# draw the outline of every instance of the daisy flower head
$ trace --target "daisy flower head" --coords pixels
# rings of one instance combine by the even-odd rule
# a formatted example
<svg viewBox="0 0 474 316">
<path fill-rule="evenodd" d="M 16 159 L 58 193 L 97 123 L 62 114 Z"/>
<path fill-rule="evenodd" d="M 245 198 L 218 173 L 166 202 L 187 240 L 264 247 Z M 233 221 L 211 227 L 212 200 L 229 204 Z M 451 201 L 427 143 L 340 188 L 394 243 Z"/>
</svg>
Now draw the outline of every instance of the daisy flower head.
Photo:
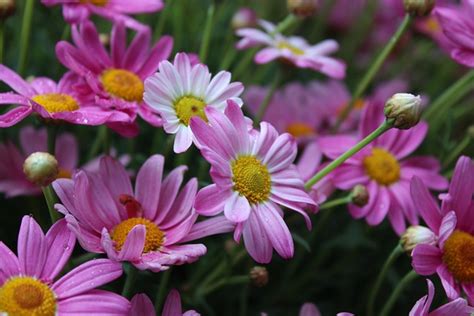
<svg viewBox="0 0 474 316">
<path fill-rule="evenodd" d="M 150 108 L 143 102 L 144 80 L 158 69 L 158 64 L 169 56 L 173 45 L 173 38 L 164 35 L 154 46 L 150 48 L 151 34 L 149 30 L 139 31 L 127 49 L 126 30 L 123 23 L 115 23 L 111 32 L 111 47 L 109 53 L 100 41 L 98 32 L 92 22 L 87 21 L 78 26 L 72 26 L 73 45 L 65 41 L 59 42 L 56 46 L 56 53 L 59 60 L 63 65 L 78 75 L 85 78 L 86 83 L 80 87 L 82 96 L 98 107 L 104 109 L 118 111 L 128 116 L 128 121 L 121 124 L 113 123 L 107 125 L 124 136 L 135 136 L 138 132 L 135 120 L 137 114 L 150 124 L 154 126 L 161 126 L 162 122 L 158 114 Z"/>
<path fill-rule="evenodd" d="M 137 14 L 152 13 L 160 11 L 163 8 L 164 4 L 162 0 L 140 0 L 136 1 L 122 0 L 41 0 L 42 4 L 49 6 L 62 5 L 63 16 L 66 22 L 70 24 L 78 24 L 84 22 L 89 19 L 90 15 L 94 14 L 115 22 L 119 22 L 123 23 L 128 27 L 138 30 L 142 30 L 147 28 L 147 26 L 128 16 L 130 14 Z"/>
<path fill-rule="evenodd" d="M 387 215 L 393 228 L 397 234 L 401 235 L 406 230 L 406 220 L 412 225 L 418 225 L 418 211 L 410 200 L 410 181 L 413 176 L 419 176 L 431 189 L 442 190 L 447 187 L 447 180 L 439 174 L 440 170 L 440 163 L 436 158 L 429 156 L 423 156 L 407 157 L 419 147 L 427 134 L 428 126 L 425 122 L 421 122 L 409 130 L 392 129 L 376 139 L 362 150 L 349 159 L 332 173 L 332 179 L 335 186 L 343 190 L 350 190 L 358 184 L 366 185 L 370 197 L 367 205 L 360 207 L 349 203 L 349 211 L 354 218 L 365 218 L 368 224 L 374 226 L 380 224 Z M 363 112 L 359 127 L 358 135 L 339 135 L 322 137 L 318 140 L 324 154 L 331 159 L 335 159 L 373 131 L 385 120 L 383 110 L 384 102 L 368 102 Z"/>
<path fill-rule="evenodd" d="M 181 244 L 193 227 L 198 216 L 192 208 L 197 189 L 197 181 L 194 177 L 180 190 L 186 166 L 181 166 L 171 171 L 167 177 L 163 177 L 164 160 L 162 156 L 156 155 L 149 158 L 138 172 L 134 191 L 128 174 L 122 164 L 108 156 L 101 158 L 99 171 L 95 172 L 79 171 L 70 179 L 58 179 L 52 184 L 62 203 L 56 205 L 57 209 L 65 215 L 69 227 L 76 235 L 82 247 L 89 252 L 106 253 L 109 258 L 118 261 L 129 261 L 139 269 L 143 270 L 148 269 L 155 272 L 166 270 L 169 266 L 193 262 L 206 253 L 206 247 L 201 244 Z"/>
<path fill-rule="evenodd" d="M 304 190 L 304 185 L 293 163 L 297 153 L 296 142 L 290 134 L 279 135 L 273 126 L 265 122 L 261 123 L 260 131 L 249 131 L 242 111 L 236 103 L 230 101 L 224 113 L 211 107 L 204 109 L 209 124 L 197 117 L 191 119 L 191 127 L 202 154 L 211 165 L 210 175 L 215 183 L 199 190 L 194 207 L 198 213 L 207 216 L 213 216 L 223 212 L 227 219 L 236 224 L 234 239 L 238 241 L 243 233 L 244 242 L 249 254 L 259 263 L 270 263 L 273 248 L 284 258 L 293 257 L 294 247 L 289 229 L 283 219 L 282 206 L 295 210 L 303 215 L 309 229 L 312 224 L 307 214 L 302 208 L 302 204 L 314 205 L 316 204 Z"/>
<path fill-rule="evenodd" d="M 22 221 L 18 238 L 17 256 L 4 243 L 0 242 L 0 314 L 15 315 L 54 315 L 91 314 L 98 315 L 107 314 L 125 315 L 129 307 L 129 302 L 121 296 L 111 292 L 95 289 L 118 278 L 123 274 L 121 265 L 108 259 L 97 259 L 84 263 L 57 279 L 70 257 L 76 241 L 74 234 L 70 232 L 64 219 L 60 220 L 53 225 L 45 235 L 35 220 L 29 216 L 25 216 Z"/>
<path fill-rule="evenodd" d="M 288 37 L 276 32 L 276 26 L 269 21 L 259 20 L 259 24 L 263 30 L 251 28 L 244 28 L 236 30 L 236 34 L 242 38 L 236 45 L 236 49 L 245 49 L 256 46 L 264 45 L 267 46 L 256 54 L 254 60 L 258 64 L 264 64 L 277 59 L 282 59 L 288 61 L 295 66 L 301 68 L 308 68 L 322 73 L 332 78 L 341 79 L 345 77 L 346 66 L 344 62 L 338 59 L 327 56 L 335 52 L 339 49 L 338 43 L 334 40 L 325 40 L 315 45 L 309 45 L 304 38 L 297 36 L 292 36 Z"/>
<path fill-rule="evenodd" d="M 414 204 L 421 214 L 428 227 L 434 232 L 438 240 L 437 244 L 418 244 L 412 252 L 412 264 L 416 272 L 421 275 L 431 275 L 437 273 L 441 280 L 446 293 L 449 299 L 453 300 L 461 296 L 461 289 L 465 292 L 470 303 L 474 305 L 474 201 L 473 197 L 474 189 L 474 165 L 469 157 L 461 156 L 457 163 L 449 186 L 448 193 L 440 195 L 441 201 L 441 208 L 430 194 L 425 183 L 418 178 L 413 178 L 411 185 L 411 195 Z"/>
<path fill-rule="evenodd" d="M 112 110 L 107 110 L 86 104 L 83 99 L 78 93 L 76 87 L 84 81 L 72 72 L 66 73 L 57 83 L 48 78 L 42 77 L 35 78 L 31 82 L 27 82 L 12 70 L 5 66 L 0 64 L 0 80 L 12 88 L 15 92 L 0 93 L 0 104 L 12 104 L 17 105 L 5 113 L 0 116 L 0 127 L 9 127 L 16 124 L 34 112 L 44 119 L 60 120 L 79 125 L 101 125 L 107 123 L 114 123 L 123 122 L 129 120 L 126 114 Z"/>
<path fill-rule="evenodd" d="M 158 72 L 146 80 L 144 98 L 146 103 L 161 114 L 165 131 L 170 134 L 176 134 L 173 150 L 177 153 L 185 152 L 191 145 L 193 140 L 193 134 L 189 124 L 192 117 L 199 117 L 207 121 L 205 109 L 214 108 L 223 112 L 227 105 L 227 101 L 230 100 L 241 106 L 243 102 L 239 97 L 245 87 L 239 82 L 230 82 L 232 74 L 223 70 L 213 77 L 206 66 L 202 64 L 192 64 L 187 54 L 179 52 L 175 57 L 173 64 L 166 60 L 160 63 Z"/>
</svg>

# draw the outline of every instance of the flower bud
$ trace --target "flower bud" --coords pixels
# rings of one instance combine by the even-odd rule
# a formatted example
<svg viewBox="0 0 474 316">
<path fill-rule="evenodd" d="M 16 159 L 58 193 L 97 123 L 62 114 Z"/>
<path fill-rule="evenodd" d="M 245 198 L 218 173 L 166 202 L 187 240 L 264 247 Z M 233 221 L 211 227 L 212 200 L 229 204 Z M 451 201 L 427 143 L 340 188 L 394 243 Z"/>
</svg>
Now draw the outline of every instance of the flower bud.
<svg viewBox="0 0 474 316">
<path fill-rule="evenodd" d="M 421 115 L 421 97 L 417 96 L 407 93 L 398 93 L 393 95 L 390 99 L 386 101 L 384 109 L 384 113 L 387 120 L 393 119 L 393 127 L 400 129 L 408 129 L 416 125 L 420 121 Z"/>
<path fill-rule="evenodd" d="M 418 16 L 425 16 L 429 14 L 430 14 L 435 5 L 435 0 L 403 0 L 405 11 L 410 14 Z"/>
<path fill-rule="evenodd" d="M 4 20 L 10 16 L 14 14 L 16 8 L 16 4 L 15 0 L 0 0 L 0 20 Z"/>
<path fill-rule="evenodd" d="M 59 172 L 58 163 L 55 157 L 49 153 L 43 152 L 36 152 L 28 156 L 23 165 L 23 170 L 28 180 L 37 185 L 42 186 L 47 186 L 57 178 Z"/>
<path fill-rule="evenodd" d="M 250 271 L 250 278 L 253 284 L 258 287 L 262 287 L 266 285 L 267 284 L 269 279 L 268 272 L 266 268 L 262 266 L 254 266 Z"/>
<path fill-rule="evenodd" d="M 238 10 L 234 15 L 231 22 L 231 25 L 234 30 L 242 28 L 253 27 L 257 25 L 257 15 L 255 11 L 249 8 L 245 7 L 243 7 Z"/>
<path fill-rule="evenodd" d="M 429 228 L 422 226 L 416 225 L 418 226 L 412 226 L 408 227 L 404 234 L 401 237 L 400 242 L 402 246 L 405 251 L 410 252 L 419 244 L 424 244 L 435 245 L 437 241 L 437 237 Z"/>
<path fill-rule="evenodd" d="M 110 44 L 110 36 L 108 34 L 104 33 L 100 33 L 99 36 L 99 41 L 100 41 L 102 45 L 107 46 L 111 45 Z"/>
<path fill-rule="evenodd" d="M 311 16 L 315 14 L 318 6 L 318 0 L 287 0 L 287 6 L 289 11 L 294 14 L 301 17 L 307 17 Z"/>
<path fill-rule="evenodd" d="M 361 207 L 366 206 L 369 200 L 369 193 L 367 189 L 364 185 L 359 185 L 355 186 L 352 190 L 351 195 L 351 200 L 354 205 Z"/>
</svg>

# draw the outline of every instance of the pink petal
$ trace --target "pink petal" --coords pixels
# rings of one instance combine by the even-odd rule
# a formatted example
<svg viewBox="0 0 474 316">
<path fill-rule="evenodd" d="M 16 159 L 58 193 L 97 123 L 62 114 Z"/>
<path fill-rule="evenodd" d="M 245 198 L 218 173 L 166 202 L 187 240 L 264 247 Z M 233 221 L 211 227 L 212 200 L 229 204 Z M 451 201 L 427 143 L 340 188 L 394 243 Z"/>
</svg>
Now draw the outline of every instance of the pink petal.
<svg viewBox="0 0 474 316">
<path fill-rule="evenodd" d="M 237 223 L 242 222 L 247 220 L 250 214 L 251 209 L 249 201 L 244 197 L 239 195 L 239 193 L 234 191 L 232 195 L 226 202 L 224 206 L 224 213 L 227 219 L 232 222 Z"/>
<path fill-rule="evenodd" d="M 147 316 L 156 315 L 154 306 L 149 297 L 145 294 L 137 294 L 132 298 L 131 303 L 131 308 L 129 314 L 128 312 L 128 316 Z"/>
<path fill-rule="evenodd" d="M 444 264 L 439 266 L 436 270 L 437 273 L 440 278 L 441 281 L 444 289 L 448 298 L 452 300 L 458 298 L 460 295 L 460 289 L 450 272 L 449 272 L 447 268 Z"/>
<path fill-rule="evenodd" d="M 18 257 L 20 266 L 23 274 L 40 278 L 46 259 L 47 250 L 45 242 L 45 237 L 40 227 L 34 219 L 30 216 L 24 216 L 22 221 L 18 238 Z"/>
<path fill-rule="evenodd" d="M 412 257 L 412 265 L 415 271 L 421 275 L 430 275 L 435 273 L 437 268 L 442 264 L 442 253 L 440 249 L 434 246 L 426 244 L 418 244 L 414 249 L 411 255 Z"/>
<path fill-rule="evenodd" d="M 117 294 L 111 292 L 100 290 L 90 290 L 88 292 L 66 298 L 61 298 L 58 303 L 57 312 L 60 315 L 95 315 L 99 316 L 122 315 L 127 315 L 130 308 L 130 304 L 127 299 Z"/>
<path fill-rule="evenodd" d="M 178 291 L 174 289 L 172 289 L 168 295 L 166 299 L 162 313 L 162 316 L 173 316 L 182 315 L 181 302 L 181 300 L 180 295 Z"/>
<path fill-rule="evenodd" d="M 162 184 L 162 180 L 164 161 L 164 157 L 160 155 L 153 155 L 143 164 L 138 173 L 135 186 L 135 196 L 142 206 L 144 211 L 143 218 L 154 218 L 157 211 L 158 204 L 160 199 L 160 195 L 156 193 L 159 192 Z"/>
<path fill-rule="evenodd" d="M 0 284 L 3 284 L 5 280 L 10 278 L 12 276 L 20 274 L 20 265 L 18 260 L 14 253 L 2 242 L 0 242 L 0 258 L 3 258 L 0 261 Z"/>
<path fill-rule="evenodd" d="M 162 197 L 159 201 L 157 209 L 158 214 L 155 213 L 154 216 L 151 217 L 157 225 L 160 225 L 162 221 L 166 218 L 169 213 L 171 207 L 175 201 L 177 195 L 180 187 L 183 180 L 184 172 L 186 172 L 187 168 L 186 166 L 181 166 L 172 170 L 164 180 L 162 183 L 160 193 L 159 195 Z M 184 210 L 177 209 L 177 211 L 183 211 L 187 213 L 191 210 L 188 208 Z M 172 215 L 177 215 L 175 214 L 169 214 Z"/>
<path fill-rule="evenodd" d="M 438 232 L 442 219 L 438 205 L 436 203 L 421 179 L 414 177 L 411 181 L 411 196 L 414 204 L 430 229 L 435 232 Z"/>
<path fill-rule="evenodd" d="M 318 308 L 314 304 L 310 303 L 306 303 L 304 304 L 303 304 L 299 312 L 299 316 L 321 316 L 321 314 Z"/>
<path fill-rule="evenodd" d="M 133 261 L 138 260 L 143 252 L 145 244 L 146 233 L 146 229 L 144 225 L 136 225 L 128 234 L 120 252 L 118 256 L 119 260 L 129 261 Z"/>
<path fill-rule="evenodd" d="M 194 207 L 197 213 L 206 216 L 213 216 L 223 211 L 226 200 L 230 197 L 232 191 L 228 190 L 222 190 L 214 184 L 202 188 L 197 194 L 195 202 Z"/>
<path fill-rule="evenodd" d="M 439 237 L 438 241 L 440 248 L 444 248 L 444 245 L 446 241 L 456 228 L 457 224 L 457 219 L 456 214 L 454 211 L 450 211 L 446 216 L 444 216 L 440 225 L 439 232 Z"/>
<path fill-rule="evenodd" d="M 3 65 L 0 65 L 0 81 L 3 81 L 15 91 L 21 95 L 28 97 L 32 97 L 35 93 L 31 86 L 16 73 L 14 71 Z"/>
<path fill-rule="evenodd" d="M 268 263 L 271 261 L 273 249 L 270 241 L 265 230 L 262 226 L 262 224 L 258 218 L 254 210 L 250 215 L 248 220 L 243 224 L 243 236 L 245 247 L 250 255 L 253 259 L 260 263 Z"/>
<path fill-rule="evenodd" d="M 186 242 L 191 241 L 210 236 L 215 235 L 226 233 L 233 231 L 235 227 L 235 224 L 227 219 L 225 216 L 215 216 L 217 217 L 210 218 L 194 224 L 190 231 L 188 233 L 180 242 Z"/>
</svg>

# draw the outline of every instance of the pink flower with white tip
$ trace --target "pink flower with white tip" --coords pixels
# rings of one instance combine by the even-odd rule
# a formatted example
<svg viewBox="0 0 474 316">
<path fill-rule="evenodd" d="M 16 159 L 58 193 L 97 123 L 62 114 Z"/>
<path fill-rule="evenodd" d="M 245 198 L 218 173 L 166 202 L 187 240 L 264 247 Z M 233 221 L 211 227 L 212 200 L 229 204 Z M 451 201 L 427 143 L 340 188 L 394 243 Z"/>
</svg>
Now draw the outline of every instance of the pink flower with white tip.
<svg viewBox="0 0 474 316">
<path fill-rule="evenodd" d="M 289 208 L 303 215 L 309 229 L 311 222 L 306 212 L 302 209 L 302 205 L 316 205 L 304 190 L 304 184 L 293 163 L 297 153 L 296 142 L 290 134 L 279 135 L 275 128 L 266 122 L 262 122 L 260 131 L 249 131 L 242 111 L 235 102 L 230 101 L 224 114 L 211 107 L 204 109 L 208 123 L 197 117 L 191 119 L 191 127 L 202 154 L 211 165 L 210 175 L 215 183 L 199 190 L 194 207 L 198 213 L 207 216 L 213 216 L 223 212 L 227 219 L 236 224 L 234 239 L 238 241 L 243 233 L 244 243 L 250 255 L 258 262 L 267 263 L 271 260 L 273 247 L 283 258 L 292 258 L 294 250 L 294 246 L 290 231 L 283 219 L 283 212 L 280 206 Z"/>
<path fill-rule="evenodd" d="M 215 108 L 223 112 L 227 105 L 227 100 L 231 100 L 241 106 L 243 101 L 238 97 L 245 87 L 239 82 L 230 83 L 231 75 L 228 71 L 221 71 L 213 78 L 207 67 L 202 64 L 192 64 L 188 55 L 184 53 L 177 53 L 173 64 L 167 61 L 160 62 L 159 71 L 146 80 L 144 98 L 146 103 L 160 113 L 163 119 L 164 130 L 170 134 L 176 134 L 174 145 L 174 151 L 178 153 L 186 151 L 191 145 L 193 140 L 193 134 L 189 125 L 190 119 L 196 116 L 206 120 L 205 108 Z"/>
<path fill-rule="evenodd" d="M 140 23 L 127 15 L 132 14 L 137 14 L 152 13 L 160 11 L 164 5 L 162 0 L 138 0 L 133 1 L 127 0 L 42 0 L 42 4 L 49 6 L 62 5 L 63 15 L 67 23 L 72 24 L 76 24 L 81 23 L 89 19 L 90 15 L 94 14 L 115 22 L 122 22 L 128 27 L 139 30 L 147 29 L 147 26 Z"/>
<path fill-rule="evenodd" d="M 258 64 L 264 64 L 277 59 L 283 59 L 288 61 L 297 67 L 302 68 L 308 68 L 322 73 L 333 78 L 340 79 L 344 78 L 346 67 L 345 63 L 328 55 L 335 52 L 339 49 L 338 43 L 334 40 L 325 40 L 315 45 L 309 45 L 304 38 L 296 36 L 287 37 L 277 32 L 276 31 L 276 26 L 270 22 L 263 20 L 259 20 L 259 24 L 265 31 L 252 28 L 244 28 L 236 30 L 236 35 L 243 37 L 236 45 L 237 49 L 245 49 L 256 46 L 264 45 L 267 46 L 256 54 L 254 60 Z"/>
<path fill-rule="evenodd" d="M 95 259 L 80 265 L 56 280 L 71 256 L 76 240 L 73 233 L 67 228 L 66 221 L 63 219 L 54 224 L 45 235 L 34 219 L 29 216 L 24 216 L 22 221 L 18 239 L 17 256 L 4 244 L 0 241 L 0 314 L 5 315 L 87 315 L 125 315 L 130 305 L 128 301 L 121 296 L 111 292 L 95 289 L 118 278 L 122 275 L 122 265 L 107 259 Z"/>
<path fill-rule="evenodd" d="M 135 136 L 139 132 L 135 121 L 137 114 L 150 124 L 157 127 L 162 125 L 162 121 L 157 113 L 143 102 L 144 80 L 156 70 L 160 62 L 168 57 L 171 52 L 174 40 L 168 36 L 164 36 L 150 49 L 151 33 L 148 29 L 138 32 L 127 49 L 126 30 L 122 23 L 114 24 L 111 34 L 111 43 L 110 54 L 100 41 L 98 32 L 92 22 L 86 21 L 78 27 L 72 26 L 72 38 L 75 46 L 65 41 L 59 42 L 56 46 L 56 53 L 59 60 L 63 65 L 85 79 L 86 83 L 81 86 L 81 95 L 91 103 L 102 109 L 119 111 L 128 117 L 128 121 L 121 124 L 107 124 L 114 130 L 127 137 Z"/>
<path fill-rule="evenodd" d="M 119 261 L 129 261 L 139 269 L 143 270 L 148 269 L 156 272 L 168 269 L 172 265 L 176 265 L 193 262 L 206 253 L 206 247 L 201 244 L 182 244 L 183 240 L 191 233 L 197 217 L 192 207 L 197 189 L 197 181 L 194 177 L 179 191 L 187 167 L 181 166 L 171 171 L 167 177 L 163 179 L 164 157 L 155 154 L 147 160 L 138 172 L 134 192 L 128 174 L 121 164 L 109 157 L 101 158 L 99 172 L 78 171 L 72 179 L 60 179 L 54 182 L 53 186 L 62 203 L 56 205 L 57 209 L 65 215 L 69 227 L 76 235 L 82 247 L 92 253 L 107 253 L 109 258 Z M 203 237 L 198 235 L 194 238 Z"/>
</svg>

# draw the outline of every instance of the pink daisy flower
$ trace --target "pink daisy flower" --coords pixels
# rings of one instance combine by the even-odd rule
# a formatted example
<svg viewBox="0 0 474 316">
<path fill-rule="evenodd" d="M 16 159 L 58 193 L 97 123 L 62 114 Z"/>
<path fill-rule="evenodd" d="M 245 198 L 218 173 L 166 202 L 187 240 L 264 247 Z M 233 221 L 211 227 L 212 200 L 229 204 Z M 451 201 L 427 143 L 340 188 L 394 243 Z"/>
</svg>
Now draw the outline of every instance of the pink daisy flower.
<svg viewBox="0 0 474 316">
<path fill-rule="evenodd" d="M 334 40 L 326 40 L 314 45 L 309 45 L 305 39 L 301 37 L 295 36 L 286 37 L 279 33 L 275 33 L 276 26 L 270 22 L 263 20 L 259 20 L 259 24 L 265 31 L 252 28 L 240 28 L 235 33 L 243 38 L 236 45 L 237 49 L 245 49 L 256 46 L 263 45 L 267 46 L 256 54 L 254 60 L 258 64 L 264 64 L 277 59 L 283 59 L 300 68 L 308 68 L 317 71 L 334 78 L 340 79 L 345 77 L 345 71 L 346 67 L 345 63 L 335 58 L 326 56 L 340 49 L 338 43 Z"/>
<path fill-rule="evenodd" d="M 148 269 L 156 272 L 170 268 L 169 266 L 193 262 L 206 253 L 206 247 L 201 244 L 179 244 L 185 239 L 195 223 L 197 216 L 192 208 L 197 189 L 197 180 L 193 178 L 179 191 L 187 167 L 181 166 L 175 169 L 163 180 L 164 157 L 155 154 L 147 160 L 138 172 L 134 192 L 128 174 L 121 164 L 109 157 L 102 157 L 99 171 L 94 173 L 83 171 L 77 172 L 72 179 L 59 179 L 54 182 L 53 186 L 62 203 L 56 205 L 57 209 L 66 215 L 69 227 L 76 235 L 82 247 L 89 252 L 100 253 L 107 253 L 109 258 L 119 261 L 129 261 L 141 270 Z"/>
<path fill-rule="evenodd" d="M 127 50 L 126 45 L 126 31 L 122 23 L 114 24 L 111 35 L 111 50 L 110 55 L 99 40 L 99 35 L 93 23 L 88 21 L 80 25 L 79 30 L 75 25 L 72 29 L 72 36 L 75 46 L 65 41 L 59 42 L 56 46 L 57 57 L 63 65 L 82 77 L 86 78 L 87 84 L 82 86 L 81 93 L 86 96 L 97 106 L 104 109 L 120 111 L 127 114 L 129 124 L 107 124 L 112 128 L 124 136 L 134 136 L 138 132 L 135 120 L 137 114 L 153 126 L 161 126 L 162 122 L 159 116 L 143 102 L 144 80 L 156 70 L 160 62 L 168 57 L 172 49 L 173 41 L 171 37 L 164 36 L 150 49 L 151 32 L 147 30 L 138 32 Z"/>
<path fill-rule="evenodd" d="M 237 242 L 243 233 L 244 242 L 249 254 L 258 262 L 267 263 L 271 260 L 273 247 L 283 258 L 292 258 L 294 250 L 293 241 L 289 230 L 283 219 L 283 212 L 279 205 L 295 210 L 303 215 L 309 229 L 312 223 L 305 211 L 301 208 L 302 204 L 316 205 L 304 190 L 304 185 L 293 163 L 297 153 L 295 140 L 288 134 L 279 135 L 273 126 L 262 121 L 260 132 L 249 132 L 243 113 L 236 103 L 229 101 L 225 114 L 211 107 L 204 109 L 209 124 L 198 118 L 191 118 L 191 127 L 202 154 L 211 165 L 210 175 L 215 183 L 199 190 L 194 207 L 198 213 L 207 216 L 213 216 L 223 212 L 227 219 L 236 224 L 234 238 Z"/>
<path fill-rule="evenodd" d="M 90 15 L 94 14 L 115 22 L 122 22 L 128 27 L 139 30 L 147 29 L 147 26 L 140 23 L 127 15 L 132 14 L 152 13 L 160 11 L 164 5 L 162 0 L 140 0 L 131 2 L 128 0 L 42 0 L 42 4 L 49 6 L 62 5 L 64 19 L 70 24 L 78 24 L 84 22 L 89 19 Z"/>
<path fill-rule="evenodd" d="M 82 82 L 80 78 L 71 72 L 66 73 L 57 84 L 50 79 L 42 77 L 37 78 L 28 83 L 13 71 L 5 66 L 0 64 L 0 80 L 10 86 L 15 92 L 0 93 L 0 104 L 15 104 L 19 106 L 14 107 L 6 113 L 0 116 L 0 127 L 9 127 L 16 124 L 32 113 L 36 113 L 45 119 L 63 120 L 73 124 L 86 125 L 101 125 L 106 123 L 119 122 L 125 122 L 129 120 L 128 115 L 117 111 L 103 109 L 88 105 L 84 101 L 78 94 L 76 88 L 78 82 Z"/>
<path fill-rule="evenodd" d="M 440 208 L 427 190 L 426 184 L 417 177 L 413 178 L 411 186 L 411 194 L 414 204 L 421 214 L 427 225 L 438 237 L 438 245 L 420 244 L 415 247 L 412 253 L 412 264 L 416 272 L 421 275 L 429 275 L 437 273 L 441 280 L 448 298 L 453 299 L 460 297 L 462 288 L 466 294 L 470 303 L 474 304 L 474 202 L 473 198 L 474 188 L 474 165 L 469 157 L 462 156 L 457 162 L 449 188 L 448 193 L 441 195 L 442 202 Z"/>
<path fill-rule="evenodd" d="M 32 217 L 26 215 L 22 221 L 18 239 L 18 257 L 6 245 L 0 242 L 0 313 L 11 315 L 70 315 L 75 314 L 112 315 L 125 315 L 129 307 L 129 302 L 124 298 L 114 293 L 95 289 L 118 278 L 122 275 L 122 268 L 120 264 L 107 259 L 96 259 L 80 265 L 57 280 L 56 279 L 65 266 L 71 255 L 76 241 L 74 235 L 68 230 L 65 220 L 61 220 L 54 224 L 45 236 L 40 227 Z"/>
<path fill-rule="evenodd" d="M 193 310 L 182 312 L 181 299 L 180 295 L 178 291 L 173 288 L 168 295 L 164 305 L 163 310 L 161 314 L 163 316 L 200 316 L 200 314 Z M 148 296 L 144 294 L 137 294 L 132 298 L 130 311 L 127 316 L 154 316 L 156 315 L 154 306 Z"/>
<path fill-rule="evenodd" d="M 427 278 L 428 291 L 427 295 L 418 300 L 411 310 L 408 316 L 469 316 L 474 312 L 474 308 L 470 307 L 466 301 L 466 300 L 462 298 L 458 298 L 442 306 L 431 312 L 429 312 L 434 296 L 435 287 L 431 281 Z"/>
<path fill-rule="evenodd" d="M 231 100 L 242 106 L 242 100 L 238 97 L 243 91 L 243 85 L 239 82 L 230 83 L 231 75 L 228 71 L 221 71 L 211 80 L 211 74 L 206 66 L 202 64 L 192 65 L 188 55 L 184 53 L 177 53 L 173 64 L 166 60 L 160 63 L 158 72 L 146 80 L 144 98 L 148 105 L 157 110 L 163 118 L 165 131 L 170 134 L 176 134 L 174 145 L 174 151 L 178 153 L 186 151 L 192 145 L 193 135 L 189 123 L 192 117 L 197 116 L 207 121 L 205 109 L 212 107 L 224 112 L 227 100 Z"/>
<path fill-rule="evenodd" d="M 451 57 L 457 62 L 471 68 L 474 68 L 474 1 L 470 0 L 462 0 L 460 5 L 456 6 L 449 6 L 436 8 L 435 13 L 439 20 L 440 24 L 445 36 L 450 42 L 449 52 Z"/>
<path fill-rule="evenodd" d="M 407 219 L 412 225 L 418 224 L 418 212 L 409 198 L 410 179 L 414 176 L 418 176 L 432 189 L 441 190 L 447 188 L 447 180 L 439 174 L 440 164 L 436 158 L 430 156 L 406 157 L 416 150 L 425 138 L 428 128 L 426 122 L 421 122 L 417 126 L 405 131 L 394 129 L 390 130 L 374 141 L 335 170 L 332 174 L 334 185 L 340 189 L 349 190 L 358 184 L 366 185 L 370 196 L 369 203 L 363 207 L 358 207 L 352 204 L 349 205 L 349 211 L 354 218 L 365 218 L 369 225 L 379 225 L 387 215 L 396 233 L 400 235 L 405 231 Z M 324 154 L 331 159 L 335 159 L 373 131 L 384 121 L 383 102 L 371 102 L 366 107 L 362 115 L 358 135 L 341 135 L 321 137 L 318 141 Z"/>
</svg>

